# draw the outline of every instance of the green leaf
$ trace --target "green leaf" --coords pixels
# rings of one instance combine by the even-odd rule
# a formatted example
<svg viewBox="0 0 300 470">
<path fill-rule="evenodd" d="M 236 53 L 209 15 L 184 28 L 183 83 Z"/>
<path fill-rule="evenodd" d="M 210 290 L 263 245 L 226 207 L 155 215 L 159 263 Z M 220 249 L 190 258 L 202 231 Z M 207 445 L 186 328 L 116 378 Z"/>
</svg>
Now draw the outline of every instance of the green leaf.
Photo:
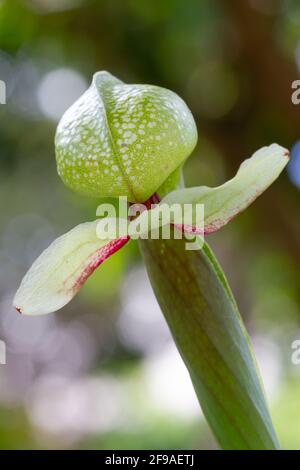
<svg viewBox="0 0 300 470">
<path fill-rule="evenodd" d="M 37 315 L 53 312 L 63 307 L 72 299 L 87 279 L 102 262 L 128 241 L 127 236 L 112 241 L 110 237 L 100 239 L 98 220 L 80 224 L 54 241 L 37 259 L 24 277 L 14 299 L 14 306 L 21 313 L 27 315 Z"/>
<path fill-rule="evenodd" d="M 170 193 L 162 200 L 162 204 L 164 203 L 170 205 L 175 203 L 186 204 L 191 204 L 191 217 L 192 225 L 197 226 L 196 204 L 204 204 L 204 233 L 208 234 L 217 231 L 225 225 L 232 219 L 245 209 L 276 180 L 289 161 L 289 152 L 284 148 L 276 144 L 272 144 L 259 150 L 250 158 L 245 160 L 241 165 L 235 177 L 228 181 L 224 184 L 215 188 L 205 187 L 199 187 L 179 189 Z"/>
<path fill-rule="evenodd" d="M 139 242 L 152 286 L 182 358 L 188 370 L 202 409 L 217 440 L 223 449 L 278 449 L 278 441 L 272 425 L 259 375 L 249 339 L 226 279 L 210 248 L 205 244 L 201 251 L 186 251 L 184 240 L 140 240 Z M 176 374 L 176 370 L 170 370 L 169 374 Z"/>
<path fill-rule="evenodd" d="M 242 163 L 235 177 L 220 186 L 215 188 L 203 187 L 184 188 L 173 191 L 166 195 L 155 209 L 143 213 L 130 224 L 132 228 L 136 225 L 140 226 L 140 233 L 147 233 L 150 229 L 155 229 L 167 223 L 183 224 L 183 218 L 177 219 L 176 212 L 168 211 L 172 206 L 179 205 L 182 214 L 191 227 L 183 226 L 187 230 L 191 228 L 198 230 L 200 234 L 208 234 L 218 230 L 245 209 L 274 182 L 287 164 L 289 159 L 289 152 L 284 148 L 276 144 L 272 144 L 257 151 L 253 156 Z M 204 220 L 197 218 L 197 207 L 202 203 L 204 207 Z M 169 212 L 170 218 L 166 217 Z"/>
</svg>

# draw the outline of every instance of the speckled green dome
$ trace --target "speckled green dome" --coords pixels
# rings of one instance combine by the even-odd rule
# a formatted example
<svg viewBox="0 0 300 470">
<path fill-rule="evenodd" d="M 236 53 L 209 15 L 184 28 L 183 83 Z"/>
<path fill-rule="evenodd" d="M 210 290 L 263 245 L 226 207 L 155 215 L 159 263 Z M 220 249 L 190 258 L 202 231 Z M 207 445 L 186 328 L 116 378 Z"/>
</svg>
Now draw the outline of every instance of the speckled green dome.
<svg viewBox="0 0 300 470">
<path fill-rule="evenodd" d="M 130 202 L 142 202 L 148 199 L 164 182 L 171 173 L 182 164 L 196 146 L 197 132 L 193 116 L 182 99 L 172 91 L 152 85 L 128 85 L 106 72 L 99 72 L 94 75 L 90 88 L 66 111 L 58 125 L 55 142 L 58 173 L 66 185 L 77 192 L 96 197 L 110 197 L 127 196 Z"/>
</svg>

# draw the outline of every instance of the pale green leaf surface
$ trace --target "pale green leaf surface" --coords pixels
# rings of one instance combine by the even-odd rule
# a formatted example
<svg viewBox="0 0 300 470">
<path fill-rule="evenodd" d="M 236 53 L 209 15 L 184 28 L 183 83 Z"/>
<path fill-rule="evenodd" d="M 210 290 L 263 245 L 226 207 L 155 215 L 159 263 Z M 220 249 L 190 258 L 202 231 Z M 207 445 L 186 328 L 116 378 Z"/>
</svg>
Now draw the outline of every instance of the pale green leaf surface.
<svg viewBox="0 0 300 470">
<path fill-rule="evenodd" d="M 131 224 L 140 226 L 140 233 L 147 233 L 150 229 L 155 229 L 167 223 L 183 224 L 183 219 L 178 220 L 172 211 L 170 211 L 170 218 L 167 217 L 168 208 L 179 204 L 184 211 L 184 215 L 190 222 L 193 228 L 197 228 L 201 221 L 197 220 L 196 205 L 204 204 L 204 214 L 203 227 L 204 235 L 217 231 L 246 208 L 275 181 L 289 161 L 289 152 L 284 148 L 276 144 L 272 144 L 257 151 L 253 156 L 242 163 L 235 177 L 220 186 L 213 188 L 203 186 L 203 187 L 184 188 L 173 191 L 163 198 L 159 205 L 150 211 L 143 213 Z"/>
<path fill-rule="evenodd" d="M 14 299 L 14 305 L 19 312 L 26 315 L 37 315 L 53 312 L 61 308 L 71 300 L 100 263 L 106 259 L 110 254 L 127 241 L 126 237 L 120 240 L 100 239 L 99 235 L 98 220 L 92 222 L 82 223 L 58 238 L 38 257 L 24 277 Z"/>
<path fill-rule="evenodd" d="M 251 158 L 245 160 L 241 165 L 235 177 L 228 181 L 224 184 L 215 188 L 205 187 L 198 187 L 176 190 L 167 195 L 161 202 L 170 205 L 175 203 L 186 204 L 192 204 L 191 208 L 192 212 L 192 224 L 197 226 L 196 212 L 195 209 L 196 204 L 204 204 L 204 233 L 211 233 L 220 229 L 246 208 L 274 182 L 278 177 L 287 164 L 289 159 L 289 152 L 284 148 L 276 144 L 259 149 Z"/>
</svg>

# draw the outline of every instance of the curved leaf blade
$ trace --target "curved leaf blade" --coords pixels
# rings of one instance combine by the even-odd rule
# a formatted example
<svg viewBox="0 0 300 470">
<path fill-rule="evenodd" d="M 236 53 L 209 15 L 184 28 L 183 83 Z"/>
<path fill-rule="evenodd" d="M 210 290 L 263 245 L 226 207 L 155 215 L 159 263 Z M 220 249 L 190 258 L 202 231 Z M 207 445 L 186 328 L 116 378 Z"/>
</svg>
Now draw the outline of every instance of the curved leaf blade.
<svg viewBox="0 0 300 470">
<path fill-rule="evenodd" d="M 105 239 L 100 239 L 97 225 L 99 221 L 97 220 L 92 222 L 82 223 L 58 238 L 38 257 L 24 277 L 14 299 L 14 305 L 18 312 L 27 315 L 36 315 L 50 313 L 58 310 L 68 303 L 76 294 L 88 278 L 101 263 L 130 239 L 126 236 L 113 240 L 109 238 Z"/>
<path fill-rule="evenodd" d="M 222 185 L 214 188 L 206 187 L 198 187 L 176 190 L 166 196 L 161 202 L 171 205 L 175 203 L 186 204 L 191 204 L 192 218 L 192 225 L 197 227 L 197 220 L 195 208 L 196 204 L 204 204 L 204 233 L 207 234 L 217 231 L 244 210 L 276 180 L 288 162 L 289 158 L 289 154 L 288 150 L 276 144 L 272 144 L 259 150 L 250 158 L 245 160 L 241 165 L 237 173 L 233 178 Z"/>
</svg>

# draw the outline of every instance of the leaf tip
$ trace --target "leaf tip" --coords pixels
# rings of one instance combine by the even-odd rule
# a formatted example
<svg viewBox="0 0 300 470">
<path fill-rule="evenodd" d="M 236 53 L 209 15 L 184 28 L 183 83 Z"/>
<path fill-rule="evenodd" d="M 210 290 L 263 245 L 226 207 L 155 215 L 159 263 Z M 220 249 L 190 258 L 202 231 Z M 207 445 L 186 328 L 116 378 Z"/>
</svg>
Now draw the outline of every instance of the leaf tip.
<svg viewBox="0 0 300 470">
<path fill-rule="evenodd" d="M 24 313 L 23 312 L 21 307 L 19 306 L 15 306 L 16 311 L 20 314 Z"/>
</svg>

